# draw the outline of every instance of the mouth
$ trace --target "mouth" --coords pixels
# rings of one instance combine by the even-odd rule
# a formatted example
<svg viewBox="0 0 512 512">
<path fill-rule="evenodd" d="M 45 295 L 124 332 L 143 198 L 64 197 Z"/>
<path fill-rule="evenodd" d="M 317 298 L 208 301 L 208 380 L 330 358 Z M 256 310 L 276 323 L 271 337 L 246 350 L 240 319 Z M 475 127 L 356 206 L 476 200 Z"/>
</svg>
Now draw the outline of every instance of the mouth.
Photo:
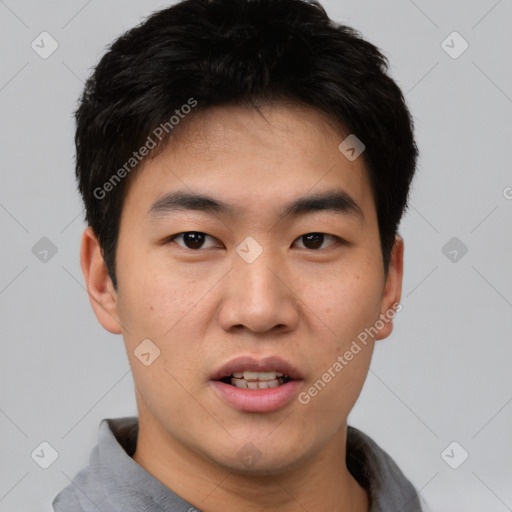
<svg viewBox="0 0 512 512">
<path fill-rule="evenodd" d="M 235 372 L 218 380 L 222 382 L 239 388 L 248 389 L 263 389 L 276 388 L 293 380 L 287 375 L 280 372 L 272 371 L 255 372 L 253 371 L 246 370 L 241 372 Z"/>
<path fill-rule="evenodd" d="M 271 412 L 283 407 L 292 400 L 302 385 L 303 378 L 299 371 L 286 361 L 278 357 L 266 357 L 262 359 L 257 359 L 251 356 L 242 356 L 233 359 L 214 372 L 210 380 L 213 388 L 225 403 L 236 409 L 246 412 Z"/>
<path fill-rule="evenodd" d="M 268 356 L 262 359 L 258 359 L 252 356 L 239 356 L 226 363 L 215 371 L 211 377 L 211 380 L 220 381 L 226 384 L 245 389 L 262 389 L 275 388 L 283 385 L 293 380 L 301 380 L 302 376 L 298 370 L 286 361 L 279 357 L 273 356 Z"/>
</svg>

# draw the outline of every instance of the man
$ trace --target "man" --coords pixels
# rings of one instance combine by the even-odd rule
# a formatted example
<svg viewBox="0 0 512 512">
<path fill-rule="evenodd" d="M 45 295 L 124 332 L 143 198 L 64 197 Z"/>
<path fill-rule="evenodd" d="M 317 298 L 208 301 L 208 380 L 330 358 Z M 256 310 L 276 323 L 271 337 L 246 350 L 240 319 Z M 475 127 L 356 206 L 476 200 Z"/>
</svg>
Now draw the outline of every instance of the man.
<svg viewBox="0 0 512 512">
<path fill-rule="evenodd" d="M 56 511 L 240 511 L 389 512 L 422 510 L 415 490 L 390 457 L 367 436 L 346 423 L 365 381 L 375 342 L 389 336 L 400 301 L 403 266 L 403 241 L 397 233 L 417 161 L 412 122 L 400 90 L 386 73 L 388 63 L 379 51 L 350 28 L 332 23 L 318 2 L 300 0 L 186 0 L 157 13 L 118 39 L 104 56 L 87 83 L 77 114 L 77 177 L 86 208 L 87 226 L 82 238 L 81 263 L 93 310 L 105 330 L 123 335 L 135 383 L 138 417 L 103 420 L 90 462 L 52 502 Z"/>
</svg>

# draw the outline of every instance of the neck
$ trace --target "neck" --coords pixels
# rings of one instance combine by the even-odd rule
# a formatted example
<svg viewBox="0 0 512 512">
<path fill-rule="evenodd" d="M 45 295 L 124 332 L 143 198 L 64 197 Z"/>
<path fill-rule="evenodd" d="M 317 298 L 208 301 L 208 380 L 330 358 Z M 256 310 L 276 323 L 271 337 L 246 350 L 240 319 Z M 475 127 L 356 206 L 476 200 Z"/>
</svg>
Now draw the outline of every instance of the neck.
<svg viewBox="0 0 512 512">
<path fill-rule="evenodd" d="M 281 512 L 294 512 L 301 510 L 348 512 L 368 512 L 369 506 L 367 494 L 349 472 L 346 466 L 346 427 L 335 435 L 322 451 L 309 459 L 299 463 L 290 470 L 277 473 L 242 474 L 209 460 L 179 443 L 155 421 L 145 421 L 139 415 L 139 432 L 136 450 L 132 459 L 179 496 L 205 512 L 219 512 L 227 510 L 243 510 L 247 512 L 256 512 L 266 509 L 277 509 Z"/>
</svg>

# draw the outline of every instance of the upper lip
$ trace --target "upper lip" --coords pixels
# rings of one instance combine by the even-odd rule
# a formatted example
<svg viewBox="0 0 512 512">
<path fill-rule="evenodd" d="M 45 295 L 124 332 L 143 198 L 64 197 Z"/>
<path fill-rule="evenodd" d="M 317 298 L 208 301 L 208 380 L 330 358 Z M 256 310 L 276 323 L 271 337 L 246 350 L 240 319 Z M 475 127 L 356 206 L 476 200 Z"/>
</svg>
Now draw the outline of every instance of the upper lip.
<svg viewBox="0 0 512 512">
<path fill-rule="evenodd" d="M 212 373 L 211 380 L 220 380 L 236 372 L 250 371 L 257 372 L 274 371 L 282 373 L 293 379 L 303 379 L 300 373 L 296 368 L 286 361 L 279 357 L 275 356 L 267 356 L 262 358 L 258 358 L 248 355 L 242 355 L 234 358 L 224 364 Z"/>
</svg>

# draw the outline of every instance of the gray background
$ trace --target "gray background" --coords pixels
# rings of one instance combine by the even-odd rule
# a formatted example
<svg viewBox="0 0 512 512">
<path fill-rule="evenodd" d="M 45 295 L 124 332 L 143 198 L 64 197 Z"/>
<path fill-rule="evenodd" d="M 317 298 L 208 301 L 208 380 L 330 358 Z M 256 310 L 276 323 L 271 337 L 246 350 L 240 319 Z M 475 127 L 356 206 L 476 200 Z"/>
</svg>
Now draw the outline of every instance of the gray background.
<svg viewBox="0 0 512 512">
<path fill-rule="evenodd" d="M 512 509 L 512 392 L 510 367 L 512 352 L 512 229 L 512 171 L 512 1 L 324 0 L 323 4 L 334 19 L 352 25 L 383 50 L 391 61 L 391 73 L 403 90 L 414 117 L 421 156 L 409 211 L 400 228 L 407 247 L 402 305 L 392 337 L 378 343 L 369 378 L 349 421 L 369 434 L 393 456 L 433 511 L 500 512 Z M 121 337 L 104 332 L 93 315 L 84 287 L 79 262 L 79 241 L 84 226 L 82 208 L 74 181 L 73 113 L 86 76 L 114 38 L 168 1 L 72 1 L 0 0 L 1 67 L 0 72 L 0 129 L 2 145 L 0 203 L 0 321 L 2 336 L 0 367 L 0 511 L 50 511 L 51 500 L 87 462 L 101 418 L 136 414 L 132 378 Z M 41 58 L 30 46 L 46 30 L 60 45 L 48 59 Z M 54 253 L 34 255 L 32 248 L 44 236 L 58 248 Z M 46 470 L 36 463 L 50 462 L 50 451 L 38 448 L 43 440 L 51 444 L 59 456 Z M 455 59 L 462 48 L 462 41 L 449 35 L 456 30 L 470 46 Z M 451 468 L 461 462 L 466 451 L 470 457 L 456 469 Z"/>
</svg>

